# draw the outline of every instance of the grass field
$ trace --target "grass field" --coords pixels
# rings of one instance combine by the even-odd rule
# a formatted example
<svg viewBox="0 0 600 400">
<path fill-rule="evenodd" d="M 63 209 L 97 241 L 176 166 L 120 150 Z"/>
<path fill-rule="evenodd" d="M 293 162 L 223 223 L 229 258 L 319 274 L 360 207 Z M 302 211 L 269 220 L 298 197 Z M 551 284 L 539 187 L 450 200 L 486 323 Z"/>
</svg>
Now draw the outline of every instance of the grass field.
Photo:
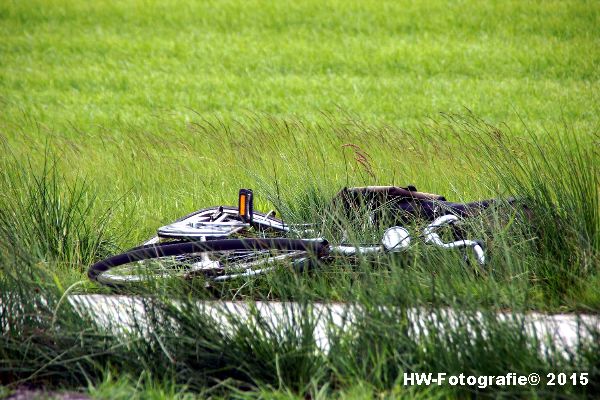
<svg viewBox="0 0 600 400">
<path fill-rule="evenodd" d="M 0 5 L 0 304 L 39 301 L 25 295 L 35 290 L 57 302 L 69 285 L 84 280 L 89 263 L 143 241 L 159 226 L 203 206 L 235 203 L 239 187 L 255 188 L 258 209 L 278 208 L 289 221 L 321 221 L 326 203 L 342 186 L 411 184 L 456 200 L 515 195 L 527 200 L 538 218 L 530 225 L 496 214 L 490 224 L 473 223 L 472 234 L 486 239 L 490 256 L 489 272 L 481 274 L 462 265 L 455 256 L 418 247 L 407 259 L 381 258 L 376 264 L 336 265 L 324 272 L 300 275 L 286 270 L 247 282 L 229 282 L 217 294 L 193 283 L 154 288 L 160 298 L 287 299 L 310 306 L 311 301 L 352 301 L 373 309 L 382 304 L 459 307 L 468 313 L 477 310 L 531 310 L 599 313 L 600 307 L 600 159 L 597 148 L 600 141 L 600 3 L 594 1 L 394 2 L 315 1 L 295 2 L 235 1 L 1 1 Z M 262 337 L 253 343 L 243 332 L 233 338 L 210 338 L 192 330 L 193 324 L 211 327 L 205 316 L 159 309 L 184 324 L 181 343 L 164 331 L 168 348 L 183 359 L 171 364 L 162 342 L 133 343 L 120 353 L 118 339 L 93 329 L 77 339 L 77 326 L 87 323 L 70 310 L 64 310 L 63 341 L 56 341 L 55 310 L 42 305 L 39 326 L 27 319 L 28 304 L 11 323 L 3 313 L 0 382 L 9 389 L 19 380 L 83 390 L 100 397 L 184 397 L 188 396 L 313 397 L 461 397 L 473 394 L 466 389 L 409 390 L 400 385 L 401 371 L 430 370 L 501 373 L 511 368 L 524 372 L 557 368 L 589 371 L 595 383 L 588 388 L 572 387 L 539 392 L 492 389 L 475 393 L 494 396 L 587 396 L 599 390 L 600 372 L 596 343 L 566 358 L 556 352 L 541 360 L 535 344 L 509 333 L 517 329 L 490 318 L 485 328 L 497 335 L 472 344 L 467 331 L 422 343 L 390 338 L 398 327 L 386 314 L 364 318 L 355 338 L 340 337 L 340 348 L 327 356 L 316 355 L 289 331 L 279 345 Z M 180 344 L 203 343 L 192 358 Z M 98 292 L 104 289 L 83 282 L 74 291 Z M 281 376 L 279 359 L 299 376 Z M 419 350 L 423 345 L 440 355 L 438 361 Z M 15 279 L 21 269 L 30 279 Z M 466 358 L 452 356 L 460 348 Z"/>
</svg>

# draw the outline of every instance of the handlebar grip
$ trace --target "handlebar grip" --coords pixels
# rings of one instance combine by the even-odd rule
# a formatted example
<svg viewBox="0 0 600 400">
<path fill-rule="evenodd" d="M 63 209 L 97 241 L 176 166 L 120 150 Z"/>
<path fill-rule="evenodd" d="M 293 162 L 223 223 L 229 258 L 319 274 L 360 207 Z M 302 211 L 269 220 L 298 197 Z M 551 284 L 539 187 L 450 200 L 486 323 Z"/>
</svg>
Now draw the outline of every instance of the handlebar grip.
<svg viewBox="0 0 600 400">
<path fill-rule="evenodd" d="M 482 267 L 485 263 L 485 254 L 483 249 L 481 245 L 479 244 L 477 244 L 473 246 L 473 250 L 477 259 L 478 264 Z"/>
</svg>

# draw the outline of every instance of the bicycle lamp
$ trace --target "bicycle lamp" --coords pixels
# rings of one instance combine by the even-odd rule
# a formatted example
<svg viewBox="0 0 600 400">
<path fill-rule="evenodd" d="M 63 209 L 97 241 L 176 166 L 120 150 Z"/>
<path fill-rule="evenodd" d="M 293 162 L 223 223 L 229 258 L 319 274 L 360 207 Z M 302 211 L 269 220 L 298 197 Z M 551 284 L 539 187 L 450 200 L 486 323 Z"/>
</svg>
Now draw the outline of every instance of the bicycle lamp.
<svg viewBox="0 0 600 400">
<path fill-rule="evenodd" d="M 390 252 L 397 252 L 405 250 L 410 244 L 410 236 L 408 231 L 402 227 L 396 226 L 387 229 L 384 233 L 382 240 L 382 243 L 385 249 Z"/>
</svg>

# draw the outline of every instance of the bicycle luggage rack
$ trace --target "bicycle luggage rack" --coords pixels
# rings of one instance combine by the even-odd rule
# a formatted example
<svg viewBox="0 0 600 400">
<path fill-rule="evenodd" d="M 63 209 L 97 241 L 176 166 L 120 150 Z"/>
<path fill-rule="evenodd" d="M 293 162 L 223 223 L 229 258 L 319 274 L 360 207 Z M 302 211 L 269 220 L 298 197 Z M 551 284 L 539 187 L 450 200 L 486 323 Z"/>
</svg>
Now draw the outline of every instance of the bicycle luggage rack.
<svg viewBox="0 0 600 400">
<path fill-rule="evenodd" d="M 253 197 L 252 190 L 246 189 L 240 189 L 238 200 L 238 207 L 219 206 L 203 209 L 171 224 L 160 227 L 157 232 L 159 238 L 182 239 L 217 238 L 227 237 L 239 232 L 245 228 L 256 227 L 260 230 L 272 230 L 282 232 L 288 232 L 290 228 L 282 221 L 274 217 L 271 213 L 265 214 L 253 211 Z"/>
</svg>

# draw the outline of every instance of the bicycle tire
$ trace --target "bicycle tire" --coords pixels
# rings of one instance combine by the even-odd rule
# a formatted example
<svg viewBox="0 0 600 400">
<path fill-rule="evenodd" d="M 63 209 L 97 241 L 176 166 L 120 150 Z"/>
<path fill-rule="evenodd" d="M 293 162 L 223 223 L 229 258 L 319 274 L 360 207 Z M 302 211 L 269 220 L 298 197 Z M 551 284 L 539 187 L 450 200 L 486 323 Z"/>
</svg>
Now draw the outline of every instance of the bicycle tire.
<svg viewBox="0 0 600 400">
<path fill-rule="evenodd" d="M 213 278 L 220 280 L 229 279 L 237 275 L 231 271 L 247 270 L 279 259 L 306 257 L 310 256 L 319 258 L 325 256 L 328 251 L 327 241 L 323 240 L 312 240 L 277 238 L 270 239 L 248 238 L 250 239 L 226 239 L 203 241 L 194 241 L 171 243 L 163 243 L 141 246 L 98 262 L 89 267 L 88 276 L 91 280 L 107 285 L 121 285 L 158 277 L 185 275 L 185 269 L 174 270 L 168 273 L 164 272 L 156 273 L 152 271 L 146 271 L 145 275 L 115 275 L 108 272 L 115 268 L 149 260 L 164 260 L 180 256 L 188 256 L 192 258 L 197 258 L 204 255 L 219 257 L 223 255 L 233 257 L 230 264 L 226 264 L 221 268 L 223 273 Z M 260 264 L 256 261 L 247 262 L 247 259 L 254 255 L 262 256 L 266 256 L 260 259 Z M 173 260 L 173 265 L 185 265 L 184 262 Z M 281 252 L 276 257 L 270 254 L 274 251 Z"/>
</svg>

